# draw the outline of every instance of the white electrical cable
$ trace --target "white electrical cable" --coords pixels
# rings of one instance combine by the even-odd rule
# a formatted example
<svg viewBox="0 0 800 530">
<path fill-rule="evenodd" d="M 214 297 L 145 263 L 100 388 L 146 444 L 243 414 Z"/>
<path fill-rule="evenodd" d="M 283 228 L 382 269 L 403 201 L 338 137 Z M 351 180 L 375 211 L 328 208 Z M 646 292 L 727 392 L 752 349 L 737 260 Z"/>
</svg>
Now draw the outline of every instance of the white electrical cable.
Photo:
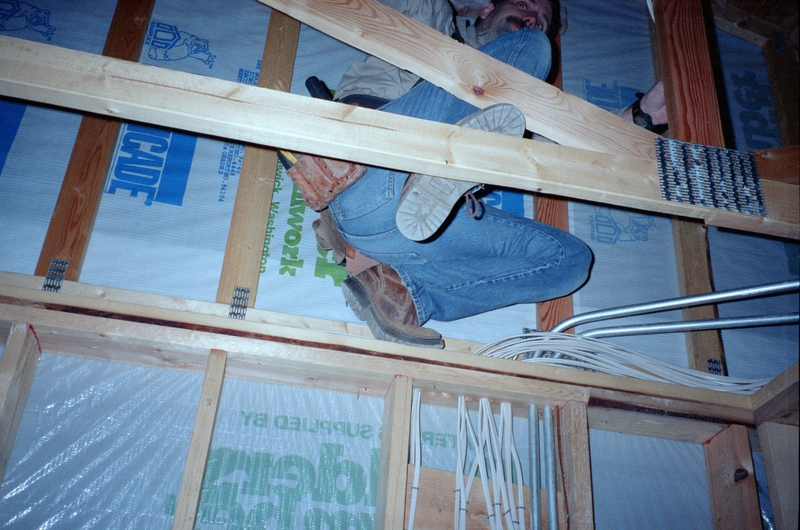
<svg viewBox="0 0 800 530">
<path fill-rule="evenodd" d="M 412 400 L 410 444 L 410 462 L 414 467 L 414 473 L 412 485 L 412 492 L 409 516 L 408 530 L 413 530 L 414 526 L 415 515 L 419 486 L 421 459 L 420 406 L 420 398 L 421 394 L 419 389 L 414 389 Z"/>
<path fill-rule="evenodd" d="M 769 382 L 768 378 L 749 380 L 718 375 L 676 366 L 605 341 L 564 333 L 535 332 L 528 334 L 507 337 L 486 345 L 474 353 L 478 355 L 509 359 L 513 359 L 540 364 L 591 370 L 619 376 L 624 376 L 646 380 L 678 384 L 706 389 L 748 394 L 756 391 Z M 559 358 L 543 356 L 532 357 L 535 352 L 549 352 L 561 354 Z"/>
</svg>

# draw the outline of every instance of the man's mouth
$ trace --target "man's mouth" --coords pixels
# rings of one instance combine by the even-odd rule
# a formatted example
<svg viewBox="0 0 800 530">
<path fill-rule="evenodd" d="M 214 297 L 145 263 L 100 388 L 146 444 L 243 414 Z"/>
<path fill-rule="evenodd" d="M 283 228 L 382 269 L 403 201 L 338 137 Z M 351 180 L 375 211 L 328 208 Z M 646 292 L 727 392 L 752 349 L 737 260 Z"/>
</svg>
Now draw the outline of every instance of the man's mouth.
<svg viewBox="0 0 800 530">
<path fill-rule="evenodd" d="M 516 30 L 519 30 L 525 27 L 526 27 L 526 25 L 525 21 L 518 17 L 511 15 L 506 18 L 506 21 L 509 25 L 516 26 Z"/>
</svg>

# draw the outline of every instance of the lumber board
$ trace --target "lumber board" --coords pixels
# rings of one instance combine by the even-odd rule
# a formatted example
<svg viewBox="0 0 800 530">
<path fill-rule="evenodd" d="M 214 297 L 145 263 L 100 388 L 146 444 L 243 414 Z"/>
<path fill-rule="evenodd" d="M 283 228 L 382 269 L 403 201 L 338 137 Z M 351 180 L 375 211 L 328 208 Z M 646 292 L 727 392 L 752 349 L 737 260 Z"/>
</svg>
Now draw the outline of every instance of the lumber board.
<svg viewBox="0 0 800 530">
<path fill-rule="evenodd" d="M 365 337 L 350 337 L 302 328 L 290 328 L 253 321 L 242 321 L 143 306 L 126 308 L 133 318 L 114 312 L 117 303 L 64 307 L 67 297 L 48 292 L 49 297 L 22 301 L 18 304 L 0 303 L 0 321 L 23 320 L 35 326 L 44 351 L 124 362 L 135 362 L 157 367 L 181 369 L 195 362 L 190 354 L 217 347 L 227 349 L 231 360 L 266 366 L 265 371 L 253 372 L 252 378 L 266 379 L 274 371 L 279 378 L 295 373 L 290 382 L 336 385 L 359 391 L 349 380 L 371 380 L 386 383 L 398 372 L 415 378 L 417 386 L 440 391 L 460 391 L 511 402 L 529 402 L 534 394 L 547 402 L 586 401 L 589 388 L 593 397 L 599 391 L 606 403 L 636 403 L 649 410 L 719 419 L 753 425 L 750 396 L 711 391 L 663 383 L 655 383 L 608 375 L 470 355 L 455 351 L 437 351 L 406 347 Z M 11 290 L 3 287 L 0 293 L 23 294 L 23 290 Z M 102 307 L 101 316 L 91 316 L 93 307 Z M 53 310 L 43 308 L 52 304 L 62 306 Z"/>
<path fill-rule="evenodd" d="M 765 422 L 758 427 L 758 432 L 761 443 L 767 477 L 768 488 L 777 530 L 793 530 L 798 528 L 798 510 L 799 484 L 800 478 L 798 472 L 799 467 L 798 456 L 800 452 L 800 440 L 798 426 L 785 425 L 769 422 Z"/>
<path fill-rule="evenodd" d="M 758 151 L 753 152 L 755 157 L 761 179 L 784 183 L 791 185 L 800 185 L 800 146 L 795 145 L 785 147 Z"/>
<path fill-rule="evenodd" d="M 276 150 L 248 144 L 245 149 L 216 299 L 220 303 L 230 303 L 233 292 L 237 287 L 249 290 L 248 307 L 252 308 L 256 300 L 264 242 L 266 235 L 278 161 Z M 258 86 L 286 92 L 290 89 L 300 29 L 300 23 L 278 11 L 272 11 L 259 74 Z"/>
<path fill-rule="evenodd" d="M 535 195 L 535 215 L 537 220 L 558 228 L 569 233 L 569 202 L 559 198 Z M 549 330 L 559 323 L 575 315 L 572 294 L 559 298 L 537 303 L 537 330 Z M 561 36 L 556 36 L 554 40 L 554 67 L 556 71 L 556 75 L 551 74 L 552 79 L 551 84 L 560 90 L 563 90 L 563 74 L 561 56 Z"/>
<path fill-rule="evenodd" d="M 35 270 L 37 276 L 46 276 L 52 260 L 57 258 L 68 262 L 65 278 L 76 281 L 79 277 L 95 218 L 98 210 L 103 187 L 120 126 L 119 120 L 101 116 L 83 116 L 75 142 Z M 155 0 L 120 0 L 116 6 L 102 55 L 128 61 L 138 61 L 145 38 L 148 24 Z"/>
<path fill-rule="evenodd" d="M 375 521 L 375 528 L 396 529 L 404 529 L 406 507 L 407 471 L 409 452 L 413 381 L 409 376 L 397 375 L 394 379 L 384 402 L 383 418 L 381 429 L 381 455 Z"/>
<path fill-rule="evenodd" d="M 782 218 L 770 213 L 767 218 L 661 200 L 656 163 L 652 161 L 515 138 L 320 100 L 103 57 L 0 36 L 0 94 L 27 99 L 250 143 L 284 148 L 460 180 L 468 180 L 542 193 L 705 220 L 709 224 L 800 239 L 800 214 L 796 207 L 797 187 L 775 182 L 762 182 L 768 210 L 775 209 Z"/>
<path fill-rule="evenodd" d="M 41 352 L 34 333 L 30 325 L 24 322 L 13 322 L 0 361 L 0 485 L 2 483 L 4 475 L 36 370 Z"/>
<path fill-rule="evenodd" d="M 587 412 L 589 428 L 608 431 L 654 437 L 691 443 L 702 444 L 720 432 L 726 425 L 707 421 L 636 411 L 629 411 L 605 407 L 588 407 Z"/>
<path fill-rule="evenodd" d="M 714 528 L 719 530 L 736 528 L 740 529 L 757 530 L 762 528 L 753 464 L 747 429 L 740 425 L 730 425 L 704 444 L 704 448 Z"/>
<path fill-rule="evenodd" d="M 664 84 L 671 138 L 718 147 L 725 146 L 711 60 L 708 44 L 703 6 L 700 0 L 655 0 L 654 5 L 657 39 Z M 714 291 L 706 227 L 697 222 L 674 219 L 673 224 L 673 240 L 676 254 L 679 290 L 681 297 Z M 725 375 L 726 369 L 721 335 L 718 330 L 685 333 L 689 367 L 703 372 L 716 371 Z M 716 319 L 718 315 L 714 305 L 682 309 L 684 320 Z"/>
<path fill-rule="evenodd" d="M 772 381 L 752 395 L 752 404 L 755 420 L 757 425 L 768 422 L 798 426 L 800 422 L 800 390 L 798 382 L 800 371 L 796 362 L 794 365 L 776 377 Z"/>
<path fill-rule="evenodd" d="M 654 159 L 653 134 L 582 99 L 566 93 L 486 55 L 373 0 L 258 0 L 337 39 L 417 75 L 480 108 L 499 102 L 513 103 L 525 114 L 528 128 L 560 144 L 647 159 Z"/>
<path fill-rule="evenodd" d="M 201 392 L 196 416 L 183 475 L 181 486 L 176 505 L 172 528 L 176 530 L 192 530 L 195 524 L 205 470 L 214 430 L 225 374 L 227 359 L 227 351 L 212 348 L 208 356 L 207 366 Z"/>
<path fill-rule="evenodd" d="M 558 410 L 558 444 L 561 461 L 562 478 L 565 492 L 565 501 L 569 528 L 589 529 L 594 527 L 593 501 L 589 441 L 589 429 L 586 404 L 577 402 L 568 402 Z"/>
<path fill-rule="evenodd" d="M 779 50 L 773 40 L 769 40 L 762 47 L 764 57 L 783 146 L 797 146 L 800 142 L 800 75 L 795 55 L 784 46 Z"/>
</svg>

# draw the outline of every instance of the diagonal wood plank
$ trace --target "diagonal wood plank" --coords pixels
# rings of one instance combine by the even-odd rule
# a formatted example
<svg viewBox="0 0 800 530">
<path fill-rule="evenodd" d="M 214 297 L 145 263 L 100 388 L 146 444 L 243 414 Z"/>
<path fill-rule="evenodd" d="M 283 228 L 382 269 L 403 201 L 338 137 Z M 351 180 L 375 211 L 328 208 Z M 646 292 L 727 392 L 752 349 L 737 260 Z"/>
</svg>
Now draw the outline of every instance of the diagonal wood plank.
<svg viewBox="0 0 800 530">
<path fill-rule="evenodd" d="M 216 300 L 220 303 L 230 303 L 235 287 L 247 288 L 250 293 L 247 307 L 253 307 L 256 299 L 263 248 L 266 234 L 278 160 L 276 150 L 249 144 L 245 150 Z M 288 92 L 290 88 L 300 28 L 300 23 L 278 11 L 272 10 L 259 75 L 258 86 Z"/>
<path fill-rule="evenodd" d="M 67 259 L 68 265 L 64 278 L 70 280 L 78 280 L 99 204 L 101 195 L 120 125 L 117 120 L 99 116 L 85 116 L 81 122 L 70 159 L 35 271 L 37 276 L 46 276 L 52 259 Z M 130 61 L 137 61 L 141 52 L 155 0 L 118 0 L 102 55 Z"/>
<path fill-rule="evenodd" d="M 705 26 L 703 6 L 700 0 L 656 0 L 655 5 L 657 37 L 664 82 L 671 136 L 680 140 L 720 147 L 724 147 L 724 138 Z M 673 224 L 673 237 L 677 262 L 679 288 L 681 296 L 706 293 L 714 290 L 706 228 L 701 222 L 674 219 Z M 691 368 L 707 372 L 711 369 L 727 374 L 720 331 L 715 330 L 686 333 L 688 362 Z M 714 319 L 718 317 L 715 305 L 683 309 L 684 320 Z"/>
<path fill-rule="evenodd" d="M 245 142 L 273 146 L 460 180 L 468 180 L 596 202 L 701 219 L 709 224 L 800 239 L 800 220 L 797 186 L 765 180 L 762 185 L 769 214 L 766 218 L 662 200 L 655 161 L 608 154 L 493 134 L 320 100 L 103 57 L 0 36 L 0 94 L 42 102 Z"/>
<path fill-rule="evenodd" d="M 582 99 L 571 95 L 486 55 L 373 0 L 259 0 L 335 38 L 418 75 L 462 99 L 480 108 L 499 102 L 513 103 L 525 114 L 528 128 L 560 144 L 570 146 L 649 159 L 654 159 L 653 134 Z"/>
</svg>

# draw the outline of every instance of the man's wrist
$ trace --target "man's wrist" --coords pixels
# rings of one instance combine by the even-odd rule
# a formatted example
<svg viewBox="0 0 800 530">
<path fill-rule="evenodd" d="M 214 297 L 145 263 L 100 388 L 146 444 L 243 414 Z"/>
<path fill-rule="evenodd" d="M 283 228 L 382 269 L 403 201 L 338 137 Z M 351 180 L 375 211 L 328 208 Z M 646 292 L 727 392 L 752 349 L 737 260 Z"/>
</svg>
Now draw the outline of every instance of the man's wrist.
<svg viewBox="0 0 800 530">
<path fill-rule="evenodd" d="M 649 114 L 643 111 L 641 107 L 641 101 L 644 94 L 640 93 L 636 94 L 637 99 L 631 106 L 631 110 L 633 121 L 635 124 L 651 131 L 655 129 L 652 118 Z"/>
</svg>

